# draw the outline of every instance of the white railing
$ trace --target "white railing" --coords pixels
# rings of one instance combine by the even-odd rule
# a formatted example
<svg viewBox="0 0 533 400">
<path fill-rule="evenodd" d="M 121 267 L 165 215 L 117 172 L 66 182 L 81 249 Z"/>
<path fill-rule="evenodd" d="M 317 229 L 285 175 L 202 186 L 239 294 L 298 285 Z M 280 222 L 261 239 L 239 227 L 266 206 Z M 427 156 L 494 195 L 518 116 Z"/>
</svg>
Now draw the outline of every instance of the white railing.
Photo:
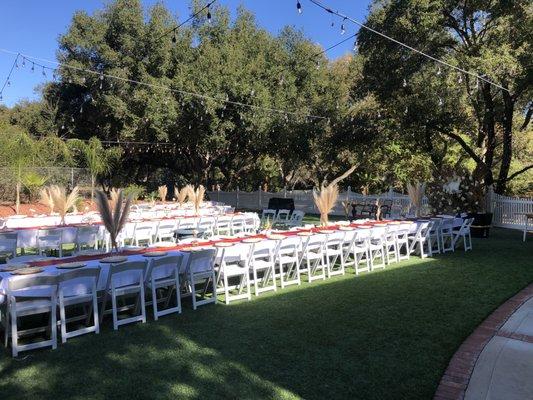
<svg viewBox="0 0 533 400">
<path fill-rule="evenodd" d="M 533 214 L 533 198 L 521 198 L 511 197 L 490 193 L 490 209 L 493 213 L 493 226 L 519 229 L 523 229 L 525 224 L 526 213 Z"/>
<path fill-rule="evenodd" d="M 274 197 L 279 198 L 294 198 L 295 208 L 304 212 L 317 214 L 318 212 L 314 202 L 312 190 L 284 191 L 273 193 L 260 190 L 252 192 L 245 192 L 237 190 L 228 192 L 222 191 L 214 191 L 208 192 L 210 200 L 220 202 L 234 207 L 240 209 L 261 210 L 268 207 L 269 200 Z M 347 200 L 360 204 L 365 204 L 374 203 L 378 197 L 383 201 L 391 201 L 395 204 L 401 205 L 404 208 L 409 208 L 410 200 L 408 196 L 390 191 L 379 195 L 370 195 L 366 196 L 351 191 L 349 186 L 346 191 L 342 191 L 339 195 L 339 200 L 336 205 L 331 214 L 341 216 L 346 215 L 341 202 Z"/>
</svg>

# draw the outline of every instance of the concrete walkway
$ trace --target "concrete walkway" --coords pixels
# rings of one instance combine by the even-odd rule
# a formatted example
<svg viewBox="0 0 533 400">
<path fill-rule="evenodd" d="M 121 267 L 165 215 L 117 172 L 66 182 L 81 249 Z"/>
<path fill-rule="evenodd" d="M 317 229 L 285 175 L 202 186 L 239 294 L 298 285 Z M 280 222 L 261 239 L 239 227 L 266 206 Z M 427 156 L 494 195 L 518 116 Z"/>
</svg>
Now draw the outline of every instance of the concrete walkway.
<svg viewBox="0 0 533 400">
<path fill-rule="evenodd" d="M 533 284 L 514 296 L 501 306 L 482 323 L 467 339 L 460 347 L 453 357 L 443 377 L 435 394 L 434 400 L 518 400 L 533 399 Z"/>
<path fill-rule="evenodd" d="M 474 367 L 465 395 L 465 400 L 494 400 L 498 399 L 515 400 L 533 399 L 533 298 L 531 298 L 514 313 L 494 337 L 490 340 L 481 353 Z"/>
</svg>

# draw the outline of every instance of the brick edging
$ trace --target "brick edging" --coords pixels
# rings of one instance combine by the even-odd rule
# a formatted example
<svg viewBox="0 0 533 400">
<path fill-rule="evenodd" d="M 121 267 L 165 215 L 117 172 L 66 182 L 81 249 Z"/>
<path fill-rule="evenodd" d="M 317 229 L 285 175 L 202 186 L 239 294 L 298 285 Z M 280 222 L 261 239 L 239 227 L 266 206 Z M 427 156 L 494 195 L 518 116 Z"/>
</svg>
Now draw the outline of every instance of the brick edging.
<svg viewBox="0 0 533 400">
<path fill-rule="evenodd" d="M 489 341 L 498 333 L 502 336 L 508 337 L 509 333 L 505 332 L 499 332 L 501 327 L 518 308 L 533 296 L 533 285 L 532 283 L 497 308 L 489 317 L 485 319 L 461 345 L 453 356 L 438 386 L 434 396 L 434 400 L 463 400 L 472 373 L 477 360 L 481 352 Z M 530 336 L 521 340 L 529 341 Z"/>
</svg>

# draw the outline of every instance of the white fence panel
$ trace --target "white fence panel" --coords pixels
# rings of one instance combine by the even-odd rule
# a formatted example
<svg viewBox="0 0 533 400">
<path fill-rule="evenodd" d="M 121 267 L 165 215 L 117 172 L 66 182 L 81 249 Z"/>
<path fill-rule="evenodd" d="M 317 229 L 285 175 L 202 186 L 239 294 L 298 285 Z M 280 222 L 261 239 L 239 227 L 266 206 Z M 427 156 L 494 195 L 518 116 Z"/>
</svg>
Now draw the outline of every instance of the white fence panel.
<svg viewBox="0 0 533 400">
<path fill-rule="evenodd" d="M 533 198 L 515 198 L 496 194 L 492 194 L 491 205 L 491 209 L 493 213 L 493 226 L 506 227 L 508 228 L 523 229 L 526 219 L 525 214 L 529 214 L 533 213 Z"/>
</svg>

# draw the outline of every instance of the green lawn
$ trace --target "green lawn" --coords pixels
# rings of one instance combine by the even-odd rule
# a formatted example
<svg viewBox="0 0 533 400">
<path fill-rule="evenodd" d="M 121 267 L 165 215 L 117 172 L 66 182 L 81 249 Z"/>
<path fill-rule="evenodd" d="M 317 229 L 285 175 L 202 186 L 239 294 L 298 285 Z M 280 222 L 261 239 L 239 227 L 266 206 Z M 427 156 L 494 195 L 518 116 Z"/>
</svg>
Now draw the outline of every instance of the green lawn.
<svg viewBox="0 0 533 400">
<path fill-rule="evenodd" d="M 459 345 L 488 314 L 508 298 L 533 281 L 533 241 L 523 244 L 519 231 L 493 230 L 490 240 L 474 240 L 474 250 L 466 254 L 462 251 L 424 260 L 414 258 L 381 271 L 356 277 L 350 272 L 346 276 L 263 295 L 248 302 L 203 307 L 196 311 L 186 308 L 182 315 L 167 316 L 156 322 L 126 326 L 115 332 L 107 325 L 100 334 L 75 338 L 53 351 L 47 350 L 23 353 L 20 360 L 13 360 L 6 351 L 0 357 L 0 394 L 2 399 L 103 399 L 116 398 L 185 399 L 228 398 L 232 399 L 289 398 L 323 399 L 338 398 L 357 399 L 430 399 L 449 360 Z"/>
</svg>

